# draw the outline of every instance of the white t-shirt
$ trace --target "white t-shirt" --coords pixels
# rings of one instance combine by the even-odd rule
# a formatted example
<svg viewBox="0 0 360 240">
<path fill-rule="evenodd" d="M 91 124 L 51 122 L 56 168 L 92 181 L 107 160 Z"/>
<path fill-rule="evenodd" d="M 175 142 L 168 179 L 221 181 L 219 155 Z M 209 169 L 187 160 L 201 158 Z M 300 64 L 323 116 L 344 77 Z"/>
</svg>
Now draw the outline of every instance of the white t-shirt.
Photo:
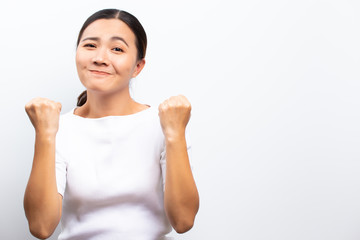
<svg viewBox="0 0 360 240">
<path fill-rule="evenodd" d="M 164 236 L 172 230 L 164 211 L 163 192 L 165 181 L 166 165 L 165 142 L 161 127 L 157 109 L 151 107 L 135 114 L 122 116 L 110 116 L 99 118 L 84 118 L 73 114 L 75 108 L 60 116 L 59 128 L 56 138 L 56 176 L 58 191 L 63 197 L 63 204 L 61 224 L 61 231 L 58 240 L 150 240 L 171 239 Z M 188 142 L 188 152 L 190 147 Z"/>
</svg>

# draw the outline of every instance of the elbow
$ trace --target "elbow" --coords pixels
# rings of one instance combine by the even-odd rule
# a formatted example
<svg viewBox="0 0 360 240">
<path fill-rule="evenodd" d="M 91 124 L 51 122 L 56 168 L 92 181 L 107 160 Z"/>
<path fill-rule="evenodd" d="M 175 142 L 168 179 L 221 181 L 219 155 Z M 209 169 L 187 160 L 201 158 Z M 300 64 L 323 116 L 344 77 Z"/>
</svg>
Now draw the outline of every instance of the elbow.
<svg viewBox="0 0 360 240">
<path fill-rule="evenodd" d="M 42 199 L 37 199 L 31 195 L 24 196 L 24 207 L 25 213 L 28 223 L 28 228 L 31 234 L 35 237 L 39 239 L 46 239 L 50 237 L 54 232 L 61 218 L 61 201 L 56 203 L 56 199 L 54 200 L 47 198 L 43 198 L 47 201 L 42 201 Z M 53 204 L 59 204 L 58 207 Z"/>
<path fill-rule="evenodd" d="M 47 227 L 43 225 L 39 224 L 29 224 L 29 229 L 31 234 L 35 237 L 39 239 L 46 239 L 50 237 L 54 231 L 56 229 L 50 229 L 50 227 Z"/>
<path fill-rule="evenodd" d="M 173 222 L 173 227 L 176 232 L 180 234 L 184 233 L 188 231 L 193 227 L 194 221 L 195 220 L 188 219 L 190 220 L 186 220 L 178 221 L 174 223 Z"/>
<path fill-rule="evenodd" d="M 195 220 L 195 218 L 199 208 L 199 203 L 198 196 L 191 205 L 183 206 L 185 205 L 170 205 L 165 203 L 165 210 L 169 220 L 173 228 L 176 232 L 180 234 L 188 232 L 193 227 Z"/>
</svg>

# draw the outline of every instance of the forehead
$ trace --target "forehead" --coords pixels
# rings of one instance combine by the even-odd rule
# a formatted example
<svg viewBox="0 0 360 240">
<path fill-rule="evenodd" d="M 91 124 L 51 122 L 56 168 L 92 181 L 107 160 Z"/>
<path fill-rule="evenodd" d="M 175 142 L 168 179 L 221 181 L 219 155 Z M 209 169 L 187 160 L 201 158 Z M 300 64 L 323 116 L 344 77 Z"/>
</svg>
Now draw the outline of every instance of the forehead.
<svg viewBox="0 0 360 240">
<path fill-rule="evenodd" d="M 102 40 L 107 40 L 115 36 L 118 36 L 123 38 L 130 44 L 135 44 L 135 36 L 131 29 L 122 21 L 118 19 L 99 19 L 90 24 L 84 31 L 81 37 L 81 39 L 83 39 L 89 37 L 97 37 L 101 39 Z"/>
</svg>

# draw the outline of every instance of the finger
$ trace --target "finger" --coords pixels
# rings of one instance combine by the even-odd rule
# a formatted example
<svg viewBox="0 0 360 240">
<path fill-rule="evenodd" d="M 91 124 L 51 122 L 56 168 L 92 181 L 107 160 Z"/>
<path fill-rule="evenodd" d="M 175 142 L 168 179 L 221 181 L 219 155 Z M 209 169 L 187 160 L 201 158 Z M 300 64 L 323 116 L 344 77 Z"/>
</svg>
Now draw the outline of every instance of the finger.
<svg viewBox="0 0 360 240">
<path fill-rule="evenodd" d="M 159 105 L 158 109 L 160 113 L 161 112 L 165 109 L 166 104 L 167 106 L 166 100 L 164 101 L 160 104 Z"/>
<path fill-rule="evenodd" d="M 181 99 L 181 101 L 185 103 L 189 103 L 189 100 L 183 95 L 178 95 L 179 99 Z"/>
<path fill-rule="evenodd" d="M 56 102 L 57 107 L 59 111 L 60 112 L 62 108 L 62 104 L 60 102 Z"/>
</svg>

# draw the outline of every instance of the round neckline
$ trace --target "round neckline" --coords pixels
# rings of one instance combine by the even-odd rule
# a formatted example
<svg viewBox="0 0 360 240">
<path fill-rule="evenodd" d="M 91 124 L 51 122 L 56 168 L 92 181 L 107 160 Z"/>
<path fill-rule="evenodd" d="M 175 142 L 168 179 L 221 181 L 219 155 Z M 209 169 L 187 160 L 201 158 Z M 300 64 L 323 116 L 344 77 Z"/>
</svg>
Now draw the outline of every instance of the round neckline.
<svg viewBox="0 0 360 240">
<path fill-rule="evenodd" d="M 146 105 L 149 107 L 147 108 L 132 114 L 124 115 L 111 115 L 102 117 L 94 118 L 88 118 L 77 115 L 74 113 L 75 111 L 78 107 L 74 107 L 70 112 L 71 115 L 76 118 L 80 119 L 89 120 L 89 121 L 94 120 L 92 121 L 107 119 L 119 119 L 132 118 L 143 114 L 147 112 L 151 109 L 152 109 L 152 106 L 145 104 Z"/>
</svg>

